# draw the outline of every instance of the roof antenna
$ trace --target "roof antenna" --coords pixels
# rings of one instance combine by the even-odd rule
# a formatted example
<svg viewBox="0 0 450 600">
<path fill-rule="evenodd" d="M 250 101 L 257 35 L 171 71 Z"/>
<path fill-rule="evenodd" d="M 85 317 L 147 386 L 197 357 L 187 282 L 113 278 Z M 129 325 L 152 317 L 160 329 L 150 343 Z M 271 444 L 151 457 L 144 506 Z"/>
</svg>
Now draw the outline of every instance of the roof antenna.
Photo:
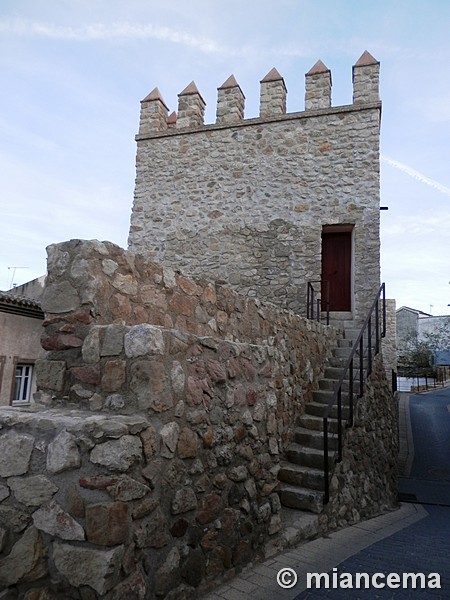
<svg viewBox="0 0 450 600">
<path fill-rule="evenodd" d="M 10 266 L 12 267 L 8 267 L 8 270 L 13 270 L 13 274 L 12 275 L 10 285 L 10 289 L 15 288 L 17 285 L 14 281 L 15 276 L 17 268 L 18 269 L 26 269 L 29 267 Z"/>
</svg>

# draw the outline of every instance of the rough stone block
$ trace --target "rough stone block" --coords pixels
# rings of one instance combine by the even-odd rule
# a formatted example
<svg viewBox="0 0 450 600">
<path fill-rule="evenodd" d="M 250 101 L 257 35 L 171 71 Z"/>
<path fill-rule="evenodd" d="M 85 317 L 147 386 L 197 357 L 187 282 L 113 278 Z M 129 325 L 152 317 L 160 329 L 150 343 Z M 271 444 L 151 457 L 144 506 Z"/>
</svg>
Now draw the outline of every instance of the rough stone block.
<svg viewBox="0 0 450 600">
<path fill-rule="evenodd" d="M 111 470 L 124 471 L 128 470 L 133 463 L 142 458 L 142 442 L 138 436 L 124 435 L 120 439 L 108 441 L 98 445 L 91 451 L 90 458 L 91 462 L 102 465 Z"/>
<path fill-rule="evenodd" d="M 83 527 L 68 514 L 62 508 L 56 501 L 52 500 L 51 502 L 34 512 L 32 516 L 35 527 L 53 536 L 66 540 L 77 540 L 81 541 L 85 539 Z"/>
<path fill-rule="evenodd" d="M 65 361 L 53 361 L 46 359 L 38 359 L 35 364 L 37 384 L 40 388 L 53 390 L 56 391 L 62 391 L 64 386 L 64 377 L 66 369 L 66 365 Z"/>
<path fill-rule="evenodd" d="M 164 354 L 164 341 L 162 331 L 157 327 L 147 324 L 141 324 L 133 327 L 125 334 L 124 343 L 125 353 L 128 358 L 133 358 L 149 354 Z"/>
<path fill-rule="evenodd" d="M 124 502 L 112 502 L 114 503 L 90 505 L 86 507 L 86 532 L 88 541 L 95 544 L 108 546 L 121 544 L 127 541 L 129 533 L 129 513 L 128 504 Z"/>
<path fill-rule="evenodd" d="M 57 314 L 66 313 L 73 311 L 79 306 L 80 302 L 76 289 L 67 281 L 60 281 L 62 282 L 48 284 L 45 288 L 42 296 L 40 300 L 41 307 L 44 312 Z"/>
<path fill-rule="evenodd" d="M 11 430 L 0 436 L 0 477 L 6 477 L 22 475 L 28 472 L 32 452 L 34 444 L 34 439 L 31 435 L 25 434 L 20 434 Z"/>
<path fill-rule="evenodd" d="M 0 560 L 0 586 L 10 586 L 19 583 L 37 580 L 42 577 L 47 573 L 46 560 L 46 550 L 42 541 L 40 534 L 36 528 L 31 526 L 25 532 L 14 545 L 10 553 L 4 558 Z"/>
<path fill-rule="evenodd" d="M 47 454 L 47 469 L 49 473 L 55 474 L 66 470 L 80 467 L 81 461 L 81 457 L 76 442 L 76 438 L 71 434 L 64 430 L 48 445 Z"/>
<path fill-rule="evenodd" d="M 53 558 L 56 569 L 68 580 L 73 587 L 88 586 L 92 587 L 98 594 L 103 595 L 117 583 L 119 577 L 121 561 L 124 553 L 124 546 L 119 546 L 110 550 L 96 549 L 72 545 L 66 543 L 54 542 L 53 547 Z"/>
<path fill-rule="evenodd" d="M 8 484 L 18 501 L 28 506 L 39 506 L 44 503 L 50 501 L 59 488 L 44 475 L 34 475 L 36 476 L 8 478 Z"/>
</svg>

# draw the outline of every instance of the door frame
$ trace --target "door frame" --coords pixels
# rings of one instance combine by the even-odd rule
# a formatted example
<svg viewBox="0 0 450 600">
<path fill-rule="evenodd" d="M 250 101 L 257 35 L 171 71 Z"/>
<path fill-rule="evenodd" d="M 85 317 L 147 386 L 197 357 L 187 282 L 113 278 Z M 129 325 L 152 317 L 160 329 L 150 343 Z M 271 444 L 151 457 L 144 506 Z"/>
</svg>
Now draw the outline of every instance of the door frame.
<svg viewBox="0 0 450 600">
<path fill-rule="evenodd" d="M 322 238 L 323 234 L 346 233 L 350 233 L 350 250 L 351 254 L 350 259 L 350 311 L 333 311 L 331 308 L 330 312 L 344 312 L 350 316 L 354 310 L 354 303 L 355 301 L 354 294 L 355 254 L 355 224 L 349 223 L 342 223 L 344 224 L 326 225 L 322 225 L 321 238 L 321 265 L 320 272 L 322 278 L 322 269 L 323 249 Z"/>
</svg>

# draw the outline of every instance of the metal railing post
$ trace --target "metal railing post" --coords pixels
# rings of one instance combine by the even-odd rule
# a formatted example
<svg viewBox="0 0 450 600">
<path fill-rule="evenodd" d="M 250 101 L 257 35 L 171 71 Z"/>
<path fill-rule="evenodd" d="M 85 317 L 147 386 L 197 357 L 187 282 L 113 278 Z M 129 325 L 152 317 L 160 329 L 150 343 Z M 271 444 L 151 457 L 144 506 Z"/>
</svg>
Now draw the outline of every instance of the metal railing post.
<svg viewBox="0 0 450 600">
<path fill-rule="evenodd" d="M 342 462 L 342 389 L 340 386 L 338 391 L 337 406 L 337 411 L 338 425 L 337 423 L 338 431 L 338 462 Z"/>
<path fill-rule="evenodd" d="M 324 459 L 324 504 L 327 504 L 329 500 L 329 475 L 328 452 L 328 418 L 324 416 L 323 421 L 323 431 L 324 437 L 323 441 Z"/>
<path fill-rule="evenodd" d="M 352 359 L 350 364 L 349 379 L 349 418 L 348 423 L 351 428 L 353 425 L 353 387 L 354 383 L 353 364 L 353 359 Z"/>
<path fill-rule="evenodd" d="M 364 382 L 363 378 L 364 364 L 364 342 L 363 335 L 361 335 L 359 347 L 359 374 L 360 388 L 360 392 L 359 397 L 362 397 L 364 393 Z"/>
</svg>

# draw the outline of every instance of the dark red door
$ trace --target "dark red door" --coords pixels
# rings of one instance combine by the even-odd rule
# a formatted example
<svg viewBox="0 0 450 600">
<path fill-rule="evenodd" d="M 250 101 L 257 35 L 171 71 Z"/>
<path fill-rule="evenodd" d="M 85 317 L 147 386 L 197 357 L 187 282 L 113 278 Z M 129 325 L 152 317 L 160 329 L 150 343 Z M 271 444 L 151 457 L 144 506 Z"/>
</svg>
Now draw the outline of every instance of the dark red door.
<svg viewBox="0 0 450 600">
<path fill-rule="evenodd" d="M 351 251 L 352 247 L 351 232 L 322 232 L 322 310 L 326 309 L 324 302 L 327 292 L 327 280 L 329 287 L 329 311 L 351 311 Z"/>
</svg>

